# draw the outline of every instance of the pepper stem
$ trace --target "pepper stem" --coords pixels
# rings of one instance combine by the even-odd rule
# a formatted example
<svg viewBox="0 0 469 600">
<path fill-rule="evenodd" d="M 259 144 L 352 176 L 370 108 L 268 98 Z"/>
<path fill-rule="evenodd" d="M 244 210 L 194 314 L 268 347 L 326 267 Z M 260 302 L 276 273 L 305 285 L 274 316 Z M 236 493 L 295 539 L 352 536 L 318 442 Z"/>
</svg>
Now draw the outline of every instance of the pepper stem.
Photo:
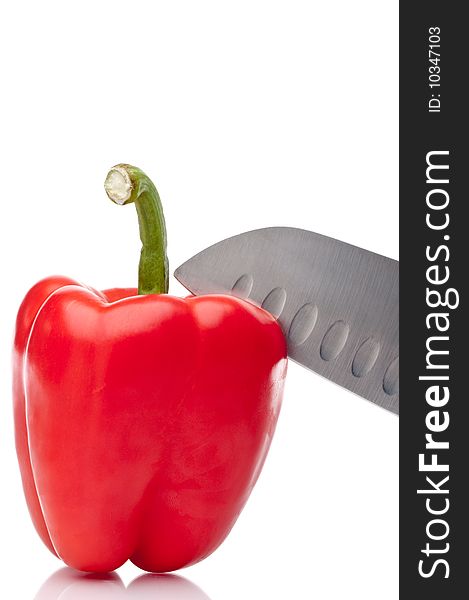
<svg viewBox="0 0 469 600">
<path fill-rule="evenodd" d="M 113 167 L 107 175 L 104 185 L 108 197 L 115 203 L 121 205 L 135 203 L 138 216 L 140 236 L 142 244 L 139 266 L 138 289 L 138 294 L 159 294 L 168 292 L 168 261 L 166 253 L 166 231 L 165 222 L 161 200 L 154 184 L 146 174 L 136 167 L 126 164 L 120 164 Z"/>
</svg>

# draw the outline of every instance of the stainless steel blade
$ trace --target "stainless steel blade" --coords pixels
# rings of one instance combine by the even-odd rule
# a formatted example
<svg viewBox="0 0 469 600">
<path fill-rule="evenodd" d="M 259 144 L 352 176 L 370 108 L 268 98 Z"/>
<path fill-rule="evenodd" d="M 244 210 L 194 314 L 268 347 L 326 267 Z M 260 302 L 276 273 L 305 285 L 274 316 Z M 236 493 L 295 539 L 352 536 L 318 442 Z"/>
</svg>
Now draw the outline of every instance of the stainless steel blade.
<svg viewBox="0 0 469 600">
<path fill-rule="evenodd" d="M 175 273 L 176 278 L 194 294 L 219 293 L 236 295 L 263 307 L 277 317 L 286 337 L 289 357 L 328 379 L 394 413 L 399 414 L 399 262 L 320 234 L 299 229 L 278 227 L 262 229 L 244 233 L 218 243 L 204 250 L 180 266 Z"/>
</svg>

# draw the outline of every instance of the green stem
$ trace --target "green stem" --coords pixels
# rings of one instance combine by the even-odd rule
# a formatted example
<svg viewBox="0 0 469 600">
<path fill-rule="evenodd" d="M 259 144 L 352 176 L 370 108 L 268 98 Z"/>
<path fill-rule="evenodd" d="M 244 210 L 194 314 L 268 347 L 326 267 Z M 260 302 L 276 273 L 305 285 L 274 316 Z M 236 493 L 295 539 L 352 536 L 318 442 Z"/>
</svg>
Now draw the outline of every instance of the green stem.
<svg viewBox="0 0 469 600">
<path fill-rule="evenodd" d="M 119 205 L 135 203 L 138 216 L 140 235 L 142 246 L 139 267 L 138 294 L 159 294 L 168 292 L 168 261 L 166 253 L 166 230 L 162 205 L 156 188 L 148 176 L 136 167 L 125 164 L 120 164 L 113 167 L 107 175 L 104 186 L 108 197 L 114 202 Z"/>
</svg>

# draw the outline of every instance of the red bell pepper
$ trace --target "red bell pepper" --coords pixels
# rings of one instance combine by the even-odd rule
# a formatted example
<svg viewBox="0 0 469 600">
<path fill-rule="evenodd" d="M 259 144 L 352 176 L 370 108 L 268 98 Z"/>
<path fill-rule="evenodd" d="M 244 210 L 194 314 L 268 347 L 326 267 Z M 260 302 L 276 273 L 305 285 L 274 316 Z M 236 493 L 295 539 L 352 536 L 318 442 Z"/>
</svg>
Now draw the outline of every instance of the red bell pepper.
<svg viewBox="0 0 469 600">
<path fill-rule="evenodd" d="M 68 565 L 83 571 L 102 572 L 114 570 L 129 559 L 144 570 L 159 572 L 174 570 L 197 562 L 213 552 L 232 528 L 258 477 L 270 445 L 279 412 L 286 369 L 286 346 L 280 327 L 268 312 L 231 296 L 212 295 L 182 299 L 166 295 L 168 285 L 164 218 L 156 188 L 140 169 L 121 164 L 110 171 L 105 186 L 110 199 L 119 204 L 136 203 L 143 246 L 139 270 L 139 289 L 96 291 L 65 277 L 49 277 L 31 288 L 19 310 L 14 348 L 14 401 L 17 451 L 27 503 L 36 529 L 47 546 Z"/>
</svg>

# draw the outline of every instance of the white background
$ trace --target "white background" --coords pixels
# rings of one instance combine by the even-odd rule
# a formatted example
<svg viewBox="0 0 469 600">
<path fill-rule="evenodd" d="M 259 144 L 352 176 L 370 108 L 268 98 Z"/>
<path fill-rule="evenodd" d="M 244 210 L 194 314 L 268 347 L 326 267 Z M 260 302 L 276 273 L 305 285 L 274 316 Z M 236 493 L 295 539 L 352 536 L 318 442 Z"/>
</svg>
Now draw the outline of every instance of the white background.
<svg viewBox="0 0 469 600">
<path fill-rule="evenodd" d="M 223 238 L 252 228 L 281 225 L 307 228 L 397 258 L 398 238 L 398 179 L 397 0 L 318 1 L 94 1 L 68 2 L 4 2 L 0 22 L 1 85 L 0 221 L 0 412 L 0 597 L 32 600 L 45 580 L 61 565 L 42 545 L 32 527 L 23 498 L 14 450 L 10 384 L 10 349 L 16 311 L 25 292 L 36 280 L 53 273 L 65 274 L 98 288 L 135 285 L 139 250 L 137 223 L 133 207 L 118 208 L 107 199 L 102 184 L 108 168 L 119 161 L 139 165 L 156 181 L 166 210 L 171 270 L 195 252 Z M 229 538 L 209 559 L 181 573 L 204 590 L 206 596 L 182 581 L 149 581 L 143 592 L 119 590 L 117 585 L 62 584 L 47 586 L 38 597 L 42 600 L 85 598 L 275 599 L 282 598 L 386 600 L 398 598 L 398 418 L 290 363 L 284 404 L 273 446 L 258 485 Z M 141 573 L 129 563 L 119 571 L 125 585 Z M 183 295 L 184 289 L 172 278 L 170 292 Z"/>
</svg>

